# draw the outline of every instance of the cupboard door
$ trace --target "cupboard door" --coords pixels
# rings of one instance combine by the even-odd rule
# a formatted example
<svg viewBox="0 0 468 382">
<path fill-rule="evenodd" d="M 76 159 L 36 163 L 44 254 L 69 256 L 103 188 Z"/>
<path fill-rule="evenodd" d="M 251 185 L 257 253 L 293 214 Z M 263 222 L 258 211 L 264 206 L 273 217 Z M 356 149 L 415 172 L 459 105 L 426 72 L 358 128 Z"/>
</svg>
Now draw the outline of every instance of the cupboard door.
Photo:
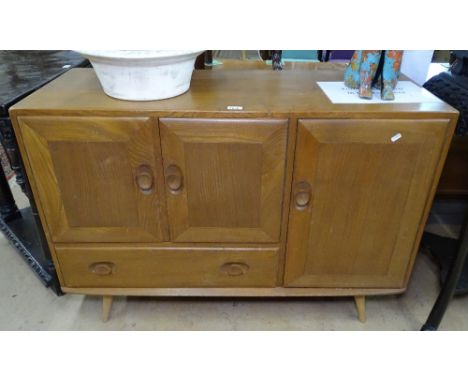
<svg viewBox="0 0 468 382">
<path fill-rule="evenodd" d="M 27 153 L 48 227 L 55 242 L 157 242 L 163 240 L 164 220 L 164 207 L 161 203 L 162 172 L 159 142 L 157 134 L 157 122 L 145 117 L 120 118 L 94 117 L 20 117 L 19 122 Z"/>
<path fill-rule="evenodd" d="M 288 234 L 285 285 L 301 287 L 376 287 L 403 288 L 412 256 L 417 249 L 417 236 L 433 181 L 448 126 L 449 120 L 303 120 L 299 121 Z"/>
<path fill-rule="evenodd" d="M 171 241 L 176 242 L 279 242 L 285 164 L 287 125 L 287 120 L 250 120 L 160 119 L 160 125 Z"/>
</svg>

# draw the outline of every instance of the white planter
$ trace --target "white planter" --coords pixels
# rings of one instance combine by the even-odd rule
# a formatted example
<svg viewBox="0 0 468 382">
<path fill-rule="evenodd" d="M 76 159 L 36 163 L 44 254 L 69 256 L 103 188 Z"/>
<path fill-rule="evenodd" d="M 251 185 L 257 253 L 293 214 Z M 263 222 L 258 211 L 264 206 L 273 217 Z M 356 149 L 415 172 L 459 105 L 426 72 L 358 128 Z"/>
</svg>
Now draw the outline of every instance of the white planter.
<svg viewBox="0 0 468 382">
<path fill-rule="evenodd" d="M 196 57 L 204 51 L 175 51 L 113 50 L 91 50 L 87 51 L 77 51 L 89 59 L 94 68 L 105 93 L 112 97 L 125 100 L 140 101 L 157 100 L 169 98 L 182 94 L 189 89 L 192 74 Z"/>
</svg>

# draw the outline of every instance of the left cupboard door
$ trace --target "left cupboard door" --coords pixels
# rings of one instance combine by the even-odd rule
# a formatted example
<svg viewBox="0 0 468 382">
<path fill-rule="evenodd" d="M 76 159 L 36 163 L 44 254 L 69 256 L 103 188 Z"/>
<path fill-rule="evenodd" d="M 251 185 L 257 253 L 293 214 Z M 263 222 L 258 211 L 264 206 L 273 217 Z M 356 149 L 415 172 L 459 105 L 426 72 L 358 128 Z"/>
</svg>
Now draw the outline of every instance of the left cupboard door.
<svg viewBox="0 0 468 382">
<path fill-rule="evenodd" d="M 53 242 L 159 242 L 165 240 L 167 227 L 164 200 L 161 156 L 157 120 L 146 117 L 23 117 L 18 118 L 21 133 L 36 189 Z"/>
</svg>

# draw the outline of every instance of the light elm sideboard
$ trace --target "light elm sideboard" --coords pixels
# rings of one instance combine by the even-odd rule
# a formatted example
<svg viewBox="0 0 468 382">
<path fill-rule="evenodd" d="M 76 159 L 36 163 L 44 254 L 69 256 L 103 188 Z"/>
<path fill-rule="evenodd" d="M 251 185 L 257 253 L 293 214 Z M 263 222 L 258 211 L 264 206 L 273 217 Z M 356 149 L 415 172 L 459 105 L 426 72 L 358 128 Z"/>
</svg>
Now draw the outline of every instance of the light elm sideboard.
<svg viewBox="0 0 468 382">
<path fill-rule="evenodd" d="M 335 70 L 288 71 L 195 71 L 190 91 L 176 98 L 152 102 L 125 102 L 105 96 L 92 69 L 74 69 L 14 106 L 10 113 L 63 292 L 103 295 L 103 318 L 107 320 L 114 295 L 181 296 L 354 296 L 361 321 L 365 319 L 364 298 L 368 295 L 404 293 L 410 276 L 418 246 L 459 113 L 444 103 L 333 105 L 319 88 L 315 81 L 340 81 L 343 72 Z"/>
</svg>

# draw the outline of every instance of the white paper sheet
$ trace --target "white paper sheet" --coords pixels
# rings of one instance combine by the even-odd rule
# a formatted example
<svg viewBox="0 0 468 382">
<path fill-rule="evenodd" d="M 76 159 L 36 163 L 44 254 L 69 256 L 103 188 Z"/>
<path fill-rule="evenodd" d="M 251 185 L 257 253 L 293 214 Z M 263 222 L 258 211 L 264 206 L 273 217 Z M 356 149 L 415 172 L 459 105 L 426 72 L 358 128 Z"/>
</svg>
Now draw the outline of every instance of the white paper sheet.
<svg viewBox="0 0 468 382">
<path fill-rule="evenodd" d="M 395 100 L 391 101 L 386 101 L 381 99 L 379 89 L 373 89 L 373 99 L 361 99 L 358 94 L 358 89 L 351 89 L 345 86 L 343 82 L 339 81 L 340 82 L 317 82 L 317 83 L 324 93 L 325 93 L 332 103 L 339 104 L 358 104 L 381 103 L 411 103 L 434 102 L 442 102 L 441 100 L 425 89 L 416 85 L 410 81 L 399 81 L 394 91 L 395 96 Z"/>
</svg>

